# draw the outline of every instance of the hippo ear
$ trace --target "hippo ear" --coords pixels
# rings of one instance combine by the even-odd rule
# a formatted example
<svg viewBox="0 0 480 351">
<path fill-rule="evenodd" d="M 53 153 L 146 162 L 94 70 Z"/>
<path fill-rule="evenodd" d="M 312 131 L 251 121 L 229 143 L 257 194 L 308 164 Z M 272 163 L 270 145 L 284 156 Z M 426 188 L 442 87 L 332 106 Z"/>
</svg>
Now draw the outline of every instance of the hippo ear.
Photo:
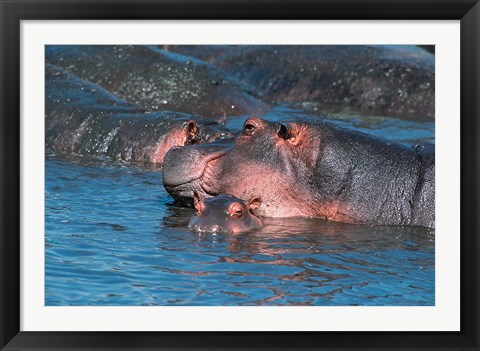
<svg viewBox="0 0 480 351">
<path fill-rule="evenodd" d="M 279 137 L 285 140 L 287 140 L 289 137 L 289 133 L 288 129 L 284 124 L 280 123 L 277 126 L 277 133 Z"/>
<path fill-rule="evenodd" d="M 185 130 L 186 128 L 187 138 L 187 145 L 189 144 L 193 144 L 195 140 L 196 135 L 198 131 L 198 128 L 196 123 L 195 120 L 190 120 L 187 124 Z"/>
<path fill-rule="evenodd" d="M 195 191 L 194 192 L 194 206 L 197 211 L 198 214 L 202 213 L 204 206 L 199 194 Z"/>
<path fill-rule="evenodd" d="M 277 126 L 277 135 L 284 140 L 295 146 L 299 144 L 300 139 L 298 136 L 299 132 L 295 125 L 293 124 L 292 124 L 287 127 L 286 125 L 279 123 Z"/>
<path fill-rule="evenodd" d="M 255 210 L 259 208 L 262 202 L 260 197 L 258 196 L 252 196 L 248 202 L 248 206 L 247 206 L 249 210 Z"/>
</svg>

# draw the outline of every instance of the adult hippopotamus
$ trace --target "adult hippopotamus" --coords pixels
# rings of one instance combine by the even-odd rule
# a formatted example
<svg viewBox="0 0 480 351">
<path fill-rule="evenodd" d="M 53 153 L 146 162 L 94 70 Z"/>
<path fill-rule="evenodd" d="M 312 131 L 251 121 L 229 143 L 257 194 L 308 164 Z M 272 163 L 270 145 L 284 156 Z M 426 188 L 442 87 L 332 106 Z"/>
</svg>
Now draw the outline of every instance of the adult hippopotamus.
<svg viewBox="0 0 480 351">
<path fill-rule="evenodd" d="M 58 46 L 46 46 L 45 53 L 46 62 L 59 66 L 79 77 L 101 86 L 123 100 L 143 106 L 151 110 L 170 110 L 209 117 L 257 114 L 263 113 L 269 109 L 268 105 L 256 98 L 253 90 L 245 84 L 234 80 L 221 71 L 210 65 L 194 58 L 168 52 L 152 46 L 110 45 L 62 45 Z"/>
<path fill-rule="evenodd" d="M 410 118 L 435 118 L 435 56 L 415 46 L 393 45 L 388 46 L 370 45 L 257 45 L 255 46 L 241 46 L 227 50 L 212 61 L 213 65 L 231 74 L 240 80 L 253 86 L 267 98 L 275 102 L 282 102 L 320 110 L 338 107 L 347 107 L 389 115 L 397 117 L 402 116 Z"/>
<path fill-rule="evenodd" d="M 162 163 L 165 154 L 171 146 L 181 146 L 215 140 L 231 134 L 219 123 L 191 115 L 166 111 L 158 112 L 149 112 L 139 106 L 121 100 L 99 86 L 75 77 L 58 67 L 46 64 L 45 120 L 46 150 L 61 153 L 75 153 L 99 155 L 107 155 L 117 159 L 158 163 Z"/>
<path fill-rule="evenodd" d="M 262 227 L 263 223 L 262 219 L 254 212 L 260 206 L 261 202 L 260 198 L 256 197 L 251 198 L 248 203 L 232 195 L 221 195 L 203 199 L 195 191 L 194 196 L 194 206 L 196 210 L 196 214 L 191 220 L 188 226 L 190 230 L 195 232 L 228 233 L 239 233 Z"/>
<path fill-rule="evenodd" d="M 254 116 L 246 121 L 240 136 L 202 145 L 188 146 L 184 148 L 173 148 L 166 154 L 163 172 L 163 182 L 166 189 L 179 203 L 192 203 L 194 191 L 205 197 L 221 194 L 231 194 L 242 199 L 258 196 L 263 200 L 258 210 L 259 215 L 267 217 L 289 217 L 293 216 L 316 217 L 334 221 L 383 225 L 416 225 L 434 228 L 435 223 L 434 154 L 432 147 L 420 147 L 412 148 L 322 122 L 273 123 Z"/>
<path fill-rule="evenodd" d="M 159 48 L 166 51 L 177 53 L 188 56 L 196 58 L 209 63 L 213 62 L 216 59 L 230 50 L 234 50 L 242 46 L 234 45 L 160 45 Z"/>
</svg>

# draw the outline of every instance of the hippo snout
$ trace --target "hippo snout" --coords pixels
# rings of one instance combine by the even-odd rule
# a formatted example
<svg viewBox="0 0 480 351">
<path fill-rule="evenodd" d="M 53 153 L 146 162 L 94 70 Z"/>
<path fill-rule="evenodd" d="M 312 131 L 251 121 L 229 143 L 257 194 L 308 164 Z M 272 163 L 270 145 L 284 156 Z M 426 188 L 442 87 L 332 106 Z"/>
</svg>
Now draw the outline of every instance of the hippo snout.
<svg viewBox="0 0 480 351">
<path fill-rule="evenodd" d="M 218 142 L 180 147 L 172 147 L 165 155 L 162 175 L 165 188 L 174 198 L 176 194 L 176 188 L 190 183 L 201 178 L 204 173 L 206 167 L 210 161 L 217 159 L 226 154 L 231 147 L 232 143 L 231 139 L 226 139 Z"/>
<path fill-rule="evenodd" d="M 202 198 L 199 193 L 194 192 L 194 206 L 196 210 L 196 214 L 191 220 L 188 227 L 191 231 L 201 233 L 207 232 L 212 233 L 239 233 L 262 227 L 264 222 L 256 215 L 255 210 L 260 206 L 261 202 L 260 197 L 255 197 L 247 201 L 228 194 L 207 198 Z"/>
<path fill-rule="evenodd" d="M 188 157 L 185 152 L 182 153 L 181 147 L 173 147 L 165 154 L 164 161 L 163 172 L 162 176 L 164 185 L 169 186 L 175 186 L 187 183 L 192 180 L 198 177 L 202 173 L 196 172 L 197 173 L 185 172 L 180 172 L 180 170 L 187 170 L 187 167 L 192 169 L 193 172 L 193 167 L 188 167 Z"/>
</svg>

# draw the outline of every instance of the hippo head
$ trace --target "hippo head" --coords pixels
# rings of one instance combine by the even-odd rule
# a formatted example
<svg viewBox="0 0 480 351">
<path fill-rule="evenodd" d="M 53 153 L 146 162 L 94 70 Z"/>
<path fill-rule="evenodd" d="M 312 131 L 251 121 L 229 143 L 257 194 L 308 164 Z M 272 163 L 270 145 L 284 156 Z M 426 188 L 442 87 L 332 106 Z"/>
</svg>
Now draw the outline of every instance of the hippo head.
<svg viewBox="0 0 480 351">
<path fill-rule="evenodd" d="M 193 119 L 178 118 L 166 133 L 162 135 L 160 140 L 155 145 L 150 154 L 149 158 L 151 162 L 159 163 L 163 163 L 164 157 L 167 151 L 171 148 L 177 146 L 184 146 L 204 143 L 231 137 L 232 135 L 225 127 L 223 121 L 214 121 L 198 117 Z"/>
<path fill-rule="evenodd" d="M 311 182 L 320 150 L 320 135 L 315 128 L 309 128 L 307 124 L 297 123 L 282 124 L 269 122 L 257 117 L 247 119 L 239 136 L 201 145 L 195 145 L 183 148 L 173 148 L 166 154 L 163 172 L 163 181 L 166 189 L 180 204 L 193 205 L 194 191 L 204 198 L 223 194 L 231 194 L 242 199 L 249 199 L 256 195 L 262 197 L 262 204 L 258 210 L 259 214 L 270 217 L 307 216 L 311 215 L 312 210 L 309 203 L 313 197 Z"/>
<path fill-rule="evenodd" d="M 166 190 L 180 203 L 193 204 L 194 192 L 206 197 L 229 194 L 244 200 L 256 195 L 263 200 L 256 213 L 264 217 L 316 217 L 341 222 L 389 225 L 424 225 L 433 227 L 434 215 L 434 167 L 433 157 L 425 158 L 411 148 L 323 122 L 304 122 L 274 123 L 256 117 L 247 119 L 239 136 L 210 143 L 170 149 L 165 156 L 163 179 Z"/>
<path fill-rule="evenodd" d="M 190 145 L 200 143 L 205 143 L 227 138 L 234 135 L 225 127 L 226 119 L 225 117 L 220 118 L 218 121 L 206 118 L 197 117 L 197 120 L 190 119 L 188 123 L 184 123 L 184 129 L 187 134 L 187 141 L 186 145 Z"/>
<path fill-rule="evenodd" d="M 238 233 L 262 227 L 263 222 L 254 211 L 260 206 L 261 201 L 259 197 L 253 197 L 247 202 L 231 195 L 223 195 L 202 199 L 196 191 L 194 194 L 194 205 L 196 209 L 196 214 L 191 220 L 189 224 L 189 229 L 195 232 L 228 233 Z"/>
</svg>

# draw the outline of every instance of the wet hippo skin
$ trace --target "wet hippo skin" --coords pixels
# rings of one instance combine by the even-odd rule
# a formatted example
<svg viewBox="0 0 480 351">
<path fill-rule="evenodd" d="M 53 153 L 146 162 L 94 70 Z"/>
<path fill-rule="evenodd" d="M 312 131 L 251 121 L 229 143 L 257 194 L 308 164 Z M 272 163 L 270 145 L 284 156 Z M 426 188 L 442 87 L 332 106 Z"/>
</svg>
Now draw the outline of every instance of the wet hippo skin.
<svg viewBox="0 0 480 351">
<path fill-rule="evenodd" d="M 396 117 L 403 116 L 413 118 L 433 118 L 435 114 L 435 56 L 424 50 L 414 46 L 314 45 L 280 45 L 274 46 L 260 45 L 258 46 L 241 46 L 233 50 L 227 50 L 212 61 L 213 65 L 258 89 L 266 98 L 276 102 L 298 104 L 303 107 L 314 107 L 320 109 L 335 106 L 343 108 L 350 107 L 366 111 L 371 111 Z"/>
<path fill-rule="evenodd" d="M 194 196 L 194 206 L 196 210 L 196 214 L 191 220 L 188 226 L 191 231 L 195 232 L 226 233 L 239 233 L 262 227 L 263 223 L 261 218 L 254 211 L 260 206 L 261 202 L 260 198 L 254 197 L 246 202 L 238 198 L 231 195 L 221 195 L 202 199 L 195 191 Z"/>
<path fill-rule="evenodd" d="M 268 110 L 269 106 L 253 96 L 253 90 L 244 84 L 232 80 L 221 71 L 208 64 L 197 59 L 165 51 L 156 47 L 142 46 L 83 45 L 67 46 L 46 46 L 45 53 L 46 62 L 59 66 L 79 77 L 101 86 L 123 100 L 143 106 L 151 110 L 169 110 L 200 115 L 204 117 L 220 117 L 227 115 L 260 114 Z"/>
<path fill-rule="evenodd" d="M 166 153 L 163 171 L 163 181 L 166 189 L 179 203 L 192 204 L 194 191 L 205 197 L 228 193 L 245 200 L 257 195 L 263 200 L 258 210 L 259 215 L 267 217 L 316 217 L 341 222 L 386 225 L 417 225 L 433 228 L 435 224 L 434 155 L 433 147 L 410 148 L 361 133 L 344 129 L 330 124 L 318 122 L 271 123 L 254 116 L 246 121 L 241 135 L 212 143 L 171 149 Z"/>
<path fill-rule="evenodd" d="M 123 160 L 162 163 L 164 155 L 170 147 L 212 141 L 230 134 L 223 125 L 211 120 L 205 120 L 197 116 L 167 111 L 157 112 L 149 112 L 139 106 L 121 100 L 99 86 L 73 76 L 59 67 L 47 64 L 45 75 L 45 139 L 47 152 L 104 155 Z"/>
<path fill-rule="evenodd" d="M 173 52 L 192 57 L 196 58 L 209 63 L 213 62 L 217 58 L 226 52 L 230 50 L 234 50 L 240 46 L 232 45 L 160 45 L 159 48 L 168 51 Z"/>
</svg>

